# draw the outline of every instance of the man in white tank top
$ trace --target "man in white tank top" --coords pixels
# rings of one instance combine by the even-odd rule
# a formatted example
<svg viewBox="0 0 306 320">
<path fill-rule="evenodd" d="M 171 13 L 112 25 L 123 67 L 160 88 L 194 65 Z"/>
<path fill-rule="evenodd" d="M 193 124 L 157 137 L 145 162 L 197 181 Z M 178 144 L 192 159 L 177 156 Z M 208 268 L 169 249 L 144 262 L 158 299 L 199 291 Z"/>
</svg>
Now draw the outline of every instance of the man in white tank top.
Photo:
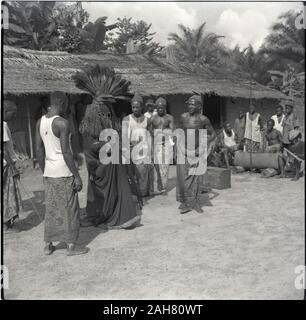
<svg viewBox="0 0 306 320">
<path fill-rule="evenodd" d="M 131 148 L 131 163 L 135 162 L 134 163 L 135 173 L 138 178 L 140 193 L 142 197 L 149 196 L 154 193 L 154 185 L 153 187 L 154 179 L 154 169 L 153 164 L 147 162 L 151 162 L 151 147 L 149 143 L 148 138 L 150 138 L 150 134 L 148 130 L 148 118 L 144 116 L 143 111 L 143 100 L 141 96 L 136 93 L 131 102 L 132 108 L 133 113 L 125 117 L 122 121 L 127 124 L 123 127 L 127 127 L 128 133 L 123 133 L 128 136 Z M 135 152 L 137 147 L 143 151 L 141 152 Z M 144 148 L 139 148 L 142 146 Z"/>
<path fill-rule="evenodd" d="M 55 249 L 52 243 L 56 241 L 67 243 L 67 256 L 88 253 L 88 248 L 76 248 L 75 243 L 78 237 L 80 225 L 80 216 L 78 198 L 77 194 L 82 188 L 82 181 L 75 165 L 70 145 L 70 129 L 68 121 L 62 117 L 66 114 L 68 105 L 67 96 L 61 92 L 55 92 L 50 95 L 50 111 L 39 120 L 36 127 L 36 150 L 38 162 L 43 172 L 45 189 L 46 205 L 44 238 L 46 245 L 44 251 L 46 255 L 51 254 Z"/>
<path fill-rule="evenodd" d="M 239 147 L 238 142 L 238 136 L 234 131 L 231 126 L 230 122 L 226 122 L 224 126 L 224 128 L 221 132 L 219 138 L 219 144 L 221 148 L 221 152 L 224 156 L 227 168 L 230 168 L 230 163 L 234 155 L 234 152 L 238 150 Z"/>
<path fill-rule="evenodd" d="M 283 133 L 283 123 L 285 116 L 284 112 L 283 111 L 283 107 L 280 105 L 278 105 L 276 109 L 276 114 L 271 117 L 272 120 L 274 120 L 274 129 L 278 130 L 282 135 Z"/>
</svg>

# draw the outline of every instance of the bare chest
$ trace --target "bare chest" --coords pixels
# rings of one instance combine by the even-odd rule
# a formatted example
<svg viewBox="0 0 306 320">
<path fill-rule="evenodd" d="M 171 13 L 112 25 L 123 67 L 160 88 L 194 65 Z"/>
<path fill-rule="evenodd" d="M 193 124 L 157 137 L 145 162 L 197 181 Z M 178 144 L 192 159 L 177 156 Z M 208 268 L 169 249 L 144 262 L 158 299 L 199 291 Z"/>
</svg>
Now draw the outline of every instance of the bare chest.
<svg viewBox="0 0 306 320">
<path fill-rule="evenodd" d="M 201 117 L 200 116 L 196 116 L 192 117 L 188 116 L 184 118 L 183 118 L 182 122 L 183 126 L 183 128 L 188 129 L 200 129 L 205 128 L 205 123 Z"/>
<path fill-rule="evenodd" d="M 170 120 L 166 115 L 162 117 L 158 116 L 155 116 L 152 120 L 152 124 L 154 129 L 164 129 L 169 128 L 170 122 Z"/>
</svg>

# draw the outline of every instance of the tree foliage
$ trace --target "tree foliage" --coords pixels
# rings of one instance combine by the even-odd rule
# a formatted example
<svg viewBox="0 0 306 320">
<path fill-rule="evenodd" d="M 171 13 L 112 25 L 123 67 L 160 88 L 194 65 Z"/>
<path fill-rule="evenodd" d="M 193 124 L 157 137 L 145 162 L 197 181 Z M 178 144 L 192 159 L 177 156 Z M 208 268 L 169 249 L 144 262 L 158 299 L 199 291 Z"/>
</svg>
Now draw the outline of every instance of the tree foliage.
<svg viewBox="0 0 306 320">
<path fill-rule="evenodd" d="M 122 18 L 124 19 L 117 18 L 117 31 L 114 33 L 109 35 L 107 39 L 108 44 L 108 48 L 115 51 L 119 53 L 126 53 L 128 44 L 130 40 L 134 41 L 137 48 L 137 53 L 148 53 L 152 54 L 160 52 L 162 48 L 159 44 L 153 41 L 154 32 L 150 32 L 151 25 L 142 20 L 134 22 L 132 22 L 132 18 Z"/>
<path fill-rule="evenodd" d="M 168 39 L 174 41 L 175 50 L 175 54 L 178 60 L 194 63 L 203 64 L 217 64 L 222 58 L 228 54 L 228 51 L 220 41 L 220 39 L 224 37 L 211 32 L 205 32 L 206 23 L 205 22 L 196 29 L 191 29 L 180 24 L 178 26 L 182 34 L 182 35 L 175 33 L 170 33 Z"/>
<path fill-rule="evenodd" d="M 70 52 L 81 50 L 82 42 L 81 31 L 83 26 L 87 21 L 89 16 L 87 12 L 83 10 L 80 1 L 73 4 L 65 4 L 53 1 L 23 2 L 14 1 L 5 3 L 8 8 L 9 14 L 9 29 L 4 31 L 4 44 L 25 48 L 37 50 L 64 50 Z"/>
<path fill-rule="evenodd" d="M 74 4 L 66 5 L 68 4 L 57 3 L 54 14 L 59 35 L 58 46 L 58 50 L 70 52 L 82 52 L 85 46 L 84 39 L 82 35 L 82 30 L 84 26 L 88 21 L 89 15 L 82 7 L 81 1 Z"/>
<path fill-rule="evenodd" d="M 275 59 L 282 59 L 285 63 L 289 61 L 301 65 L 299 66 L 304 66 L 305 58 L 305 31 L 303 28 L 298 30 L 295 26 L 295 20 L 298 15 L 303 12 L 297 12 L 289 11 L 279 16 L 278 21 L 272 25 L 271 32 L 266 39 L 263 47 L 263 51 L 268 54 Z"/>
<path fill-rule="evenodd" d="M 283 71 L 272 70 L 268 71 L 271 77 L 271 81 L 269 82 L 269 86 L 274 89 L 281 91 L 292 98 L 297 97 L 299 98 L 304 97 L 305 91 L 305 72 L 297 72 L 294 67 L 288 66 L 287 70 Z"/>
<path fill-rule="evenodd" d="M 252 45 L 250 45 L 242 50 L 237 46 L 233 49 L 230 56 L 233 64 L 234 70 L 238 70 L 247 74 L 251 80 L 254 80 L 262 84 L 266 85 L 270 80 L 270 76 L 268 72 L 271 68 L 277 67 L 278 63 L 273 59 L 262 51 L 261 50 L 255 51 Z"/>
<path fill-rule="evenodd" d="M 117 24 L 107 25 L 106 27 L 106 23 L 107 17 L 104 16 L 97 19 L 94 23 L 90 22 L 83 28 L 83 33 L 82 33 L 84 41 L 87 41 L 87 47 L 88 51 L 91 51 L 96 52 L 107 48 L 105 41 L 107 35 L 106 33 L 111 30 L 117 27 Z"/>
<path fill-rule="evenodd" d="M 55 5 L 55 1 L 49 2 L 40 1 L 36 2 L 5 2 L 5 4 L 8 8 L 9 14 L 9 29 L 3 31 L 3 43 L 14 46 L 38 50 L 46 50 L 54 48 L 58 35 L 55 17 L 54 18 L 53 11 Z"/>
</svg>

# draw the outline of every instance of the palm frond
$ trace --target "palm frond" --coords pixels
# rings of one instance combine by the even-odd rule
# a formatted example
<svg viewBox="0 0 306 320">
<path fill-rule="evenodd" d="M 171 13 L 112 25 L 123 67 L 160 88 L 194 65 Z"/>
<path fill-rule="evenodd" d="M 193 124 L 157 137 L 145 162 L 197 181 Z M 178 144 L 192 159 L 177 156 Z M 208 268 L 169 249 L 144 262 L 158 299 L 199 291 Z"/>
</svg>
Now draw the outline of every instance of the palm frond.
<svg viewBox="0 0 306 320">
<path fill-rule="evenodd" d="M 199 27 L 195 32 L 194 39 L 195 37 L 195 43 L 199 43 L 203 36 L 205 25 L 206 27 L 206 22 L 204 22 L 204 23 L 199 26 Z"/>
</svg>

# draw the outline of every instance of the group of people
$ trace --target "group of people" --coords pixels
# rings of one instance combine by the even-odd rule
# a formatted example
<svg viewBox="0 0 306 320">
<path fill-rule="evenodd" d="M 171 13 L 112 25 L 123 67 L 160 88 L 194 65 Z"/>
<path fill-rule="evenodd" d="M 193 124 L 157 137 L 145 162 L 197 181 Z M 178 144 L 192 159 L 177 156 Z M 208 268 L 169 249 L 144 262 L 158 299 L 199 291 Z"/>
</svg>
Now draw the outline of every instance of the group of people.
<svg viewBox="0 0 306 320">
<path fill-rule="evenodd" d="M 226 122 L 223 129 L 219 135 L 218 141 L 216 145 L 218 150 L 223 157 L 227 167 L 229 168 L 234 156 L 235 152 L 239 150 L 243 150 L 250 153 L 278 153 L 279 173 L 280 178 L 285 178 L 285 169 L 291 167 L 294 172 L 293 180 L 299 180 L 301 165 L 304 160 L 304 143 L 302 140 L 302 134 L 299 128 L 300 126 L 298 118 L 295 112 L 293 103 L 289 100 L 284 100 L 276 108 L 276 113 L 268 119 L 265 126 L 263 119 L 256 109 L 255 105 L 251 103 L 250 111 L 246 113 L 239 111 L 239 116 L 235 121 L 234 130 L 229 122 Z"/>
<path fill-rule="evenodd" d="M 76 245 L 80 228 L 91 226 L 106 228 L 132 228 L 139 225 L 144 198 L 156 195 L 166 195 L 170 161 L 153 161 L 157 158 L 162 158 L 169 145 L 179 152 L 180 147 L 172 134 L 174 130 L 174 119 L 167 111 L 167 100 L 161 96 L 155 101 L 148 99 L 145 104 L 140 94 L 135 94 L 131 101 L 132 113 L 123 117 L 122 122 L 115 124 L 106 104 L 96 99 L 86 110 L 80 129 L 83 139 L 84 152 L 88 174 L 86 215 L 81 220 L 78 193 L 83 189 L 83 183 L 73 156 L 71 145 L 71 126 L 67 120 L 68 108 L 67 96 L 61 92 L 55 92 L 50 95 L 50 101 L 46 112 L 38 121 L 36 127 L 36 156 L 43 175 L 45 190 L 45 229 L 44 234 L 45 246 L 44 251 L 47 256 L 55 251 L 54 241 L 67 243 L 67 256 L 86 254 L 89 249 Z M 186 143 L 182 152 L 189 160 L 192 153 L 192 160 L 176 164 L 177 175 L 176 198 L 180 204 L 179 209 L 181 214 L 194 210 L 202 214 L 202 195 L 210 190 L 206 172 L 196 173 L 201 155 L 206 157 L 218 146 L 225 157 L 226 164 L 230 166 L 230 156 L 241 148 L 248 152 L 259 152 L 262 144 L 267 152 L 279 152 L 285 149 L 299 159 L 304 159 L 304 154 L 297 118 L 293 113 L 291 104 L 285 105 L 285 115 L 279 105 L 276 113 L 268 122 L 264 130 L 263 119 L 252 104 L 248 113 L 240 113 L 233 130 L 228 121 L 218 136 L 207 117 L 202 113 L 203 107 L 201 96 L 193 95 L 186 101 L 187 111 L 180 116 L 179 127 L 186 133 L 190 128 L 199 133 L 201 129 L 207 129 L 207 152 L 204 156 L 201 152 L 201 140 L 199 134 L 195 134 L 195 140 L 191 147 Z M 16 168 L 11 136 L 6 122 L 12 119 L 16 112 L 16 106 L 12 101 L 4 100 L 4 157 L 5 161 L 4 172 L 4 224 L 6 232 L 13 231 L 14 222 L 22 205 L 18 187 L 19 172 Z M 103 146 L 117 142 L 100 140 L 101 132 L 107 128 L 115 128 L 128 138 L 131 150 L 141 143 L 142 149 L 136 156 L 136 161 L 104 164 L 100 158 L 100 151 Z M 280 155 L 280 170 L 283 177 L 287 159 L 283 151 Z M 144 129 L 154 138 L 152 151 L 143 133 Z M 163 139 L 157 139 L 153 131 L 163 129 Z M 143 160 L 149 156 L 153 159 L 152 163 Z M 296 158 L 293 165 L 298 166 Z"/>
</svg>

